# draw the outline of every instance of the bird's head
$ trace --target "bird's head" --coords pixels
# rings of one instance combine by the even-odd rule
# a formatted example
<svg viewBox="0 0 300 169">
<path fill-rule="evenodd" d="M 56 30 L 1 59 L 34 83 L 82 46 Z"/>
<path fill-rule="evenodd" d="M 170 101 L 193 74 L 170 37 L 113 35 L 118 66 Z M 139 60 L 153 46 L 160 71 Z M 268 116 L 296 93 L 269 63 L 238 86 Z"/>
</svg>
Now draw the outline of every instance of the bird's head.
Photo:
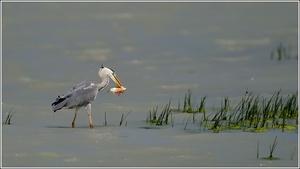
<svg viewBox="0 0 300 169">
<path fill-rule="evenodd" d="M 120 88 L 122 85 L 122 84 L 118 78 L 117 78 L 116 74 L 112 69 L 105 67 L 102 65 L 99 71 L 99 76 L 103 79 L 108 77 L 111 78 Z"/>
</svg>

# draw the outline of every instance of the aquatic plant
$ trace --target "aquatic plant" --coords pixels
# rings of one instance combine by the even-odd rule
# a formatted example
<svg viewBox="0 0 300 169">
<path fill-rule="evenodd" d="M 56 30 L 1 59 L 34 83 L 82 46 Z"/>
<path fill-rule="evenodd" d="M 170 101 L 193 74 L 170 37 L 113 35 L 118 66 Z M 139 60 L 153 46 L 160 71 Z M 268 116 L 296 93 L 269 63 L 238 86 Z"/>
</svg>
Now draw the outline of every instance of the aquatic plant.
<svg viewBox="0 0 300 169">
<path fill-rule="evenodd" d="M 156 107 L 151 110 L 153 111 L 149 110 L 149 115 L 146 120 L 147 124 L 149 120 L 150 123 L 156 123 L 157 122 L 157 118 L 156 118 L 158 106 L 156 106 Z"/>
<path fill-rule="evenodd" d="M 121 118 L 119 125 L 120 126 L 121 126 L 126 117 L 132 112 L 132 110 L 130 111 L 124 116 L 124 113 L 122 113 Z M 127 126 L 127 121 L 126 124 Z"/>
<path fill-rule="evenodd" d="M 181 106 L 180 99 L 178 99 L 177 108 L 175 109 L 170 110 L 173 111 L 185 113 L 191 113 L 193 114 L 192 118 L 192 122 L 194 123 L 197 121 L 196 117 L 196 113 L 203 113 L 204 115 L 204 120 L 207 120 L 206 115 L 205 105 L 207 96 L 205 96 L 201 98 L 199 106 L 196 105 L 196 102 L 198 102 L 194 100 L 193 102 L 192 97 L 192 90 L 190 89 L 189 88 L 187 92 L 184 96 L 183 105 L 182 110 L 180 106 Z M 146 121 L 148 122 L 149 117 L 151 120 L 150 114 L 154 115 L 156 114 L 150 113 L 149 112 L 149 116 Z M 155 122 L 157 121 L 153 122 L 151 123 L 157 123 Z M 172 128 L 173 126 L 175 124 L 172 124 Z M 166 114 L 167 116 L 169 115 L 167 114 Z M 172 123 L 172 118 L 171 121 Z"/>
<path fill-rule="evenodd" d="M 206 102 L 205 101 L 207 97 L 208 96 L 204 96 L 201 100 L 200 103 L 200 107 L 199 105 L 198 112 L 200 113 L 204 113 L 205 116 L 206 109 L 205 111 L 205 106 Z"/>
<path fill-rule="evenodd" d="M 287 130 L 294 130 L 298 124 L 298 92 L 285 96 L 281 94 L 281 88 L 270 97 L 266 97 L 259 93 L 255 94 L 251 91 L 246 91 L 236 106 L 230 105 L 230 98 L 225 96 L 222 100 L 220 108 L 212 108 L 212 112 L 207 117 L 205 108 L 206 96 L 202 97 L 196 108 L 192 103 L 196 103 L 197 101 L 192 100 L 192 91 L 190 90 L 185 94 L 183 108 L 181 111 L 180 106 L 180 101 L 178 101 L 178 107 L 174 110 L 170 107 L 171 101 L 166 105 L 159 116 L 157 114 L 158 106 L 150 110 L 148 115 L 146 121 L 158 125 L 168 124 L 169 115 L 171 118 L 172 128 L 174 125 L 174 118 L 171 112 L 173 111 L 191 113 L 187 121 L 183 120 L 184 130 L 188 124 L 190 116 L 192 116 L 192 123 L 196 123 L 198 121 L 199 130 L 201 131 L 201 126 L 204 126 L 204 130 L 207 128 L 217 132 L 228 129 L 233 130 L 237 130 L 257 132 L 265 132 L 272 128 L 282 129 L 282 131 Z M 201 119 L 197 120 L 196 114 L 200 112 L 203 113 Z M 296 124 L 292 123 L 290 119 L 295 119 Z"/>
<path fill-rule="evenodd" d="M 191 113 L 193 112 L 192 106 L 191 104 L 192 92 L 189 88 L 187 94 L 185 94 L 184 101 L 183 109 L 182 112 Z"/>
<path fill-rule="evenodd" d="M 288 46 L 285 45 L 281 42 L 280 42 L 275 49 L 271 51 L 270 56 L 271 60 L 272 59 L 277 56 L 277 60 L 280 61 L 283 59 L 291 59 L 291 50 L 292 50 L 290 45 Z M 295 58 L 297 59 L 298 57 L 296 54 Z"/>
<path fill-rule="evenodd" d="M 263 132 L 268 131 L 268 128 L 276 128 L 280 127 L 282 130 L 287 129 L 292 129 L 294 126 L 289 126 L 287 127 L 286 123 L 286 119 L 295 119 L 297 125 L 298 112 L 297 97 L 297 92 L 290 96 L 289 95 L 284 99 L 280 93 L 281 89 L 275 93 L 269 98 L 264 97 L 259 94 L 254 96 L 253 92 L 249 92 L 247 91 L 245 95 L 235 108 L 234 106 L 232 113 L 231 111 L 226 117 L 227 123 L 228 124 L 227 128 L 232 129 L 236 129 L 243 128 L 244 132 L 246 128 L 247 128 L 255 132 Z M 269 124 L 273 124 L 270 126 Z"/>
<path fill-rule="evenodd" d="M 107 124 L 106 115 L 106 111 L 104 114 L 104 126 L 108 125 Z"/>
<path fill-rule="evenodd" d="M 220 132 L 218 131 L 222 128 L 223 130 L 222 123 L 225 121 L 229 123 L 230 123 L 230 121 L 228 117 L 232 117 L 230 116 L 227 117 L 227 113 L 231 110 L 229 103 L 229 99 L 228 97 L 224 97 L 224 102 L 225 103 L 221 102 L 221 107 L 220 109 L 215 115 L 212 119 L 211 121 L 214 121 L 214 123 L 212 127 L 210 128 L 216 132 Z M 226 125 L 229 126 L 229 124 Z"/>
<path fill-rule="evenodd" d="M 196 107 L 196 101 L 192 101 L 192 90 L 190 89 L 189 88 L 187 92 L 184 96 L 183 107 L 181 111 L 180 107 L 180 101 L 178 101 L 177 110 L 179 113 L 180 111 L 183 113 L 197 113 L 197 112 L 201 113 L 205 113 L 205 104 L 206 96 L 205 96 L 201 99 L 199 107 Z"/>
<path fill-rule="evenodd" d="M 277 140 L 277 136 L 276 136 L 272 145 L 270 145 L 270 154 L 268 158 L 271 160 L 274 159 L 273 154 L 274 151 L 277 145 L 278 141 Z"/>
<path fill-rule="evenodd" d="M 269 118 L 271 111 L 270 113 L 271 108 L 270 110 L 272 99 L 274 95 L 273 95 L 271 99 L 268 101 L 266 100 L 268 99 L 263 99 L 262 108 L 262 113 L 261 117 L 262 116 L 261 120 L 260 127 L 261 128 L 265 127 L 266 123 Z"/>
<path fill-rule="evenodd" d="M 12 114 L 12 107 L 9 112 L 8 111 L 6 119 L 4 123 L 4 124 L 9 125 L 11 124 L 11 120 L 12 116 L 16 113 L 14 111 Z"/>
<path fill-rule="evenodd" d="M 222 101 L 221 103 L 221 107 L 218 113 L 216 113 L 212 120 L 212 121 L 219 120 L 225 120 L 227 119 L 226 114 L 227 116 L 227 112 L 229 112 L 230 108 L 229 101 L 228 97 L 224 97 L 224 105 Z"/>
<path fill-rule="evenodd" d="M 171 102 L 170 100 L 169 102 L 162 111 L 159 117 L 158 118 L 156 125 L 163 125 L 163 121 L 167 126 L 168 122 L 169 114 L 170 114 L 172 110 L 170 106 Z"/>
<path fill-rule="evenodd" d="M 193 112 L 192 115 L 193 115 L 192 120 L 193 124 L 194 123 L 196 122 L 196 112 Z"/>
<path fill-rule="evenodd" d="M 273 144 L 269 145 L 269 148 L 270 152 L 268 157 L 264 157 L 260 159 L 271 160 L 276 160 L 280 159 L 278 157 L 274 157 L 273 154 L 276 147 L 278 143 L 277 138 L 277 136 L 276 136 L 273 142 Z M 258 140 L 257 147 L 257 152 L 256 154 L 258 160 L 259 157 L 259 142 Z"/>
<path fill-rule="evenodd" d="M 278 114 L 279 112 L 282 108 L 283 104 L 283 99 L 281 95 L 280 97 L 281 88 L 276 94 L 276 96 L 275 96 L 273 104 L 272 103 L 270 110 L 271 108 L 270 112 L 271 111 L 270 117 L 272 120 L 272 127 L 275 127 L 275 123 L 277 118 L 278 118 Z"/>
<path fill-rule="evenodd" d="M 166 126 L 169 122 L 169 117 L 172 111 L 171 104 L 171 99 L 167 105 L 166 103 L 166 105 L 159 116 L 158 115 L 158 119 L 157 116 L 158 106 L 157 106 L 151 110 L 149 110 L 149 115 L 146 120 L 146 122 L 148 122 L 153 123 L 157 125 L 161 125 L 166 124 Z M 171 121 L 173 127 L 174 124 L 174 120 L 171 116 Z"/>
<path fill-rule="evenodd" d="M 213 118 L 215 119 L 211 121 L 214 121 L 214 123 L 212 127 L 210 129 L 214 130 L 214 132 L 219 132 L 222 122 L 221 119 L 222 112 L 220 112 L 216 114 L 219 115 L 218 118 L 215 118 L 216 116 Z"/>
<path fill-rule="evenodd" d="M 187 95 L 185 93 L 184 99 L 183 108 L 182 112 L 187 112 Z"/>
<path fill-rule="evenodd" d="M 295 93 L 291 96 L 288 95 L 286 98 L 286 101 L 279 116 L 280 117 L 284 118 L 282 119 L 288 118 L 292 118 L 296 119 L 296 124 L 298 124 L 298 108 L 297 99 L 298 93 Z"/>
<path fill-rule="evenodd" d="M 258 139 L 257 148 L 257 154 L 256 152 L 257 156 L 257 160 L 259 157 L 259 141 Z"/>
</svg>

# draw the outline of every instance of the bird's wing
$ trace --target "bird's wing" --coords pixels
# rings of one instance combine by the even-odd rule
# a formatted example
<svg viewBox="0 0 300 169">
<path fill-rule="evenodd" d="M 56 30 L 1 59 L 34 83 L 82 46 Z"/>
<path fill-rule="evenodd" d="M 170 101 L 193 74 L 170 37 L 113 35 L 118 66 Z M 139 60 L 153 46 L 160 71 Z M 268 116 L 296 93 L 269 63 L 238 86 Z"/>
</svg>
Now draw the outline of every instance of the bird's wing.
<svg viewBox="0 0 300 169">
<path fill-rule="evenodd" d="M 84 88 L 88 86 L 93 82 L 85 80 L 77 84 L 73 87 L 64 95 L 60 96 L 62 98 L 66 98 L 71 96 L 73 92 Z"/>
<path fill-rule="evenodd" d="M 66 106 L 80 106 L 88 104 L 96 98 L 98 92 L 97 85 L 91 81 L 84 81 L 75 86 L 75 88 L 72 88 L 65 96 L 67 99 L 68 97 Z"/>
<path fill-rule="evenodd" d="M 77 107 L 80 106 L 84 106 L 88 104 L 96 98 L 98 92 L 97 85 L 95 84 L 91 81 L 86 81 L 86 80 L 77 84 L 72 88 L 64 95 L 60 96 L 57 97 L 55 102 L 53 104 L 52 102 L 52 107 L 54 111 L 54 112 L 64 107 L 71 108 Z"/>
</svg>

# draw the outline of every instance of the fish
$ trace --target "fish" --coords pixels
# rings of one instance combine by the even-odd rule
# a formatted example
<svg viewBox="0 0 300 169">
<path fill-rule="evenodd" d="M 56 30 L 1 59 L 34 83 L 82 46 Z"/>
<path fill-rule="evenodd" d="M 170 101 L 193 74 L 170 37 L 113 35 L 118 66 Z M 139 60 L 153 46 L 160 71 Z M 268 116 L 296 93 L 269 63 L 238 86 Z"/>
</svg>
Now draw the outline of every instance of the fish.
<svg viewBox="0 0 300 169">
<path fill-rule="evenodd" d="M 122 92 L 123 94 L 126 89 L 124 86 L 119 87 L 121 88 L 117 87 L 113 87 L 112 89 L 111 87 L 109 91 L 115 94 L 116 94 L 120 95 Z"/>
</svg>

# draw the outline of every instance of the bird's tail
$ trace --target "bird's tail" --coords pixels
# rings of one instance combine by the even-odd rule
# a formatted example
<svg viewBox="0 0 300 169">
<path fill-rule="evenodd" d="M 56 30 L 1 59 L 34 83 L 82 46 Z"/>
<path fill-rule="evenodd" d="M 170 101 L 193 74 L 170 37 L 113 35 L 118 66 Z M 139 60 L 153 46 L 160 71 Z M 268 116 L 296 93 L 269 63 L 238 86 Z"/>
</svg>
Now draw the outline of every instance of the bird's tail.
<svg viewBox="0 0 300 169">
<path fill-rule="evenodd" d="M 59 95 L 56 99 L 56 101 L 51 104 L 53 105 L 51 105 L 54 112 L 56 112 L 56 111 L 61 109 L 65 106 L 67 101 L 65 97 L 60 97 Z"/>
</svg>

